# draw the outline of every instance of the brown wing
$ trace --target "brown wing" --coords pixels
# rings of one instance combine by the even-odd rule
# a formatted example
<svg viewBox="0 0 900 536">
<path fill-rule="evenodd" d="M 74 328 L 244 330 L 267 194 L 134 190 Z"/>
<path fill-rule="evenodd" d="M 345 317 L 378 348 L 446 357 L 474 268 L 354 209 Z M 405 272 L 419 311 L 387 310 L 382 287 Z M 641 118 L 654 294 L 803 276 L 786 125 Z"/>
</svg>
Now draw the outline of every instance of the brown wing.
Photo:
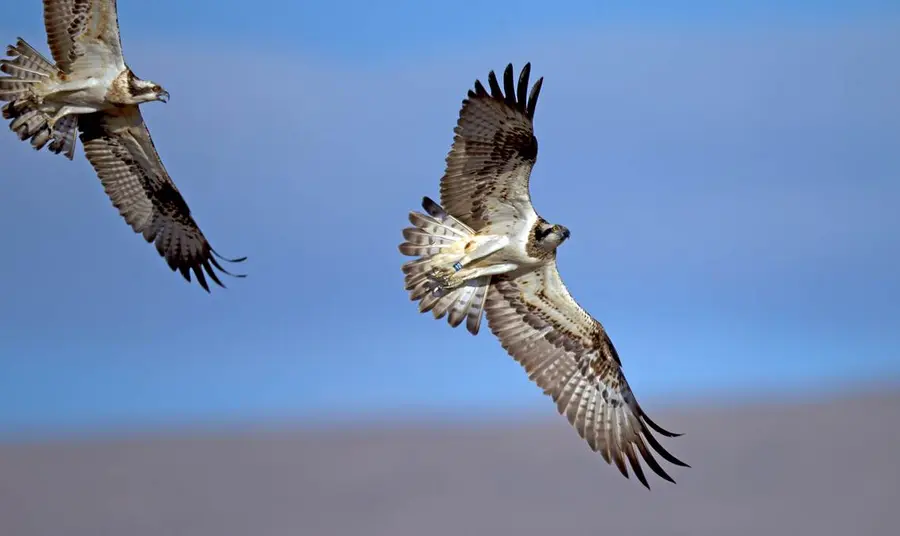
<svg viewBox="0 0 900 536">
<path fill-rule="evenodd" d="M 44 0 L 44 17 L 49 47 L 59 69 L 66 73 L 71 73 L 74 69 L 83 70 L 101 70 L 112 64 L 124 69 L 124 62 L 118 25 L 116 0 Z"/>
<path fill-rule="evenodd" d="M 469 91 L 460 111 L 453 144 L 447 157 L 445 173 L 440 182 L 441 203 L 446 211 L 477 231 L 484 227 L 488 222 L 507 217 L 524 217 L 533 212 L 529 192 L 529 178 L 536 159 L 538 146 L 533 129 L 533 117 L 543 78 L 537 81 L 527 96 L 530 64 L 526 64 L 520 74 L 517 86 L 513 80 L 512 64 L 506 67 L 503 80 L 505 92 L 501 88 L 493 71 L 488 74 L 490 92 L 476 79 L 474 90 Z"/>
<path fill-rule="evenodd" d="M 241 262 L 247 258 L 226 259 L 218 255 L 208 242 L 192 217 L 189 208 L 162 164 L 138 107 L 124 107 L 115 115 L 101 112 L 79 116 L 80 136 L 87 158 L 96 171 L 107 194 L 124 219 L 136 233 L 142 233 L 147 242 L 154 242 L 157 250 L 173 271 L 178 270 L 188 282 L 191 278 L 189 272 L 193 271 L 199 284 L 209 293 L 204 271 L 217 285 L 224 287 L 212 267 L 239 278 L 245 276 L 231 274 L 216 261 L 215 257 L 228 262 Z"/>
<path fill-rule="evenodd" d="M 649 487 L 637 455 L 659 476 L 674 483 L 673 479 L 660 466 L 647 445 L 669 462 L 681 466 L 688 466 L 665 450 L 651 433 L 650 428 L 667 437 L 679 436 L 660 428 L 645 414 L 636 400 L 623 374 L 618 354 L 603 327 L 574 301 L 560 278 L 554 262 L 518 277 L 498 276 L 490 289 L 485 309 L 490 329 L 499 338 L 502 345 L 524 368 L 531 379 L 555 400 L 559 412 L 565 416 L 593 451 L 599 452 L 608 463 L 614 463 L 625 477 L 629 476 L 625 463 L 626 458 L 642 484 Z"/>
</svg>

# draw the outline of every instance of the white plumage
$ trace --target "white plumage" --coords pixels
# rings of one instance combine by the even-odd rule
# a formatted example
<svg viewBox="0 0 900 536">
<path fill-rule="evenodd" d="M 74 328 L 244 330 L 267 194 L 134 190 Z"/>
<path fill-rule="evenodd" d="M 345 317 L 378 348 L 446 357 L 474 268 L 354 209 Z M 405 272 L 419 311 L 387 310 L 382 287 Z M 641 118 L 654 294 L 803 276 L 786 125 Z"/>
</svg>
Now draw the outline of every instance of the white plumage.
<svg viewBox="0 0 900 536">
<path fill-rule="evenodd" d="M 152 243 L 173 271 L 178 271 L 189 282 L 193 273 L 200 285 L 209 293 L 206 276 L 222 287 L 214 268 L 230 275 L 217 261 L 240 262 L 246 259 L 223 259 L 212 248 L 194 220 L 186 203 L 165 169 L 141 115 L 139 105 L 148 101 L 168 101 L 169 93 L 156 83 L 138 78 L 126 64 L 122 51 L 115 0 L 44 0 L 44 17 L 48 41 L 55 63 L 50 62 L 21 38 L 7 50 L 8 59 L 0 60 L 0 71 L 9 76 L 0 77 L 0 100 L 7 101 L 1 112 L 12 130 L 38 150 L 44 148 L 73 160 L 78 131 L 86 153 L 113 204 L 133 230 Z"/>
<path fill-rule="evenodd" d="M 529 91 L 530 64 L 526 64 L 515 84 L 511 64 L 504 70 L 503 89 L 492 71 L 488 76 L 489 90 L 478 81 L 463 102 L 440 187 L 441 204 L 424 197 L 423 206 L 427 214 L 412 211 L 400 250 L 405 255 L 419 257 L 403 265 L 406 287 L 422 312 L 432 310 L 436 319 L 448 314 L 448 322 L 456 327 L 465 315 L 469 332 L 477 335 L 483 310 L 491 330 L 511 356 L 521 364 L 530 379 L 555 401 L 558 408 L 589 446 L 628 478 L 628 464 L 642 484 L 649 488 L 640 459 L 663 479 L 675 482 L 654 458 L 654 451 L 672 464 L 687 466 L 664 449 L 650 431 L 669 437 L 677 436 L 654 423 L 638 404 L 622 372 L 620 359 L 604 327 L 574 301 L 557 273 L 556 250 L 569 236 L 569 230 L 540 218 L 530 202 L 529 181 L 539 148 L 533 129 L 533 118 L 543 79 L 539 79 Z"/>
</svg>

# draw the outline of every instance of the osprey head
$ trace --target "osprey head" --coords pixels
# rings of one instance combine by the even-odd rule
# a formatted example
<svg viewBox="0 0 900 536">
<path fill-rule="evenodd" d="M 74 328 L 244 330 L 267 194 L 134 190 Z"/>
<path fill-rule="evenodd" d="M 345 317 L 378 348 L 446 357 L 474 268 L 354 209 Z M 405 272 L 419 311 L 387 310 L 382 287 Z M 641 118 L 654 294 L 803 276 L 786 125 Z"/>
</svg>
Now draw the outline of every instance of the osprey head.
<svg viewBox="0 0 900 536">
<path fill-rule="evenodd" d="M 141 79 L 132 74 L 129 78 L 129 91 L 133 104 L 137 104 L 159 100 L 163 102 L 167 102 L 169 98 L 169 93 L 159 85 L 151 81 Z"/>
<path fill-rule="evenodd" d="M 557 224 L 551 224 L 548 222 L 541 220 L 535 226 L 534 236 L 537 246 L 547 251 L 555 251 L 570 235 L 570 231 L 565 226 Z"/>
</svg>

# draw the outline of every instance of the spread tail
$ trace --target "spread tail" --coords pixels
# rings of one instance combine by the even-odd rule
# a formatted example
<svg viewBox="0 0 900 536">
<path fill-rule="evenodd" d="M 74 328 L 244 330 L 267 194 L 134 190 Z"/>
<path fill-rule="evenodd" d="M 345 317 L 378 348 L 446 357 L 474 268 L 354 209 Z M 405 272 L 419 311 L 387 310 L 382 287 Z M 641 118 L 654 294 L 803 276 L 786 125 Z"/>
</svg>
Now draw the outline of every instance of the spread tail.
<svg viewBox="0 0 900 536">
<path fill-rule="evenodd" d="M 446 315 L 450 325 L 455 328 L 465 320 L 468 331 L 474 335 L 478 333 L 491 276 L 485 276 L 466 281 L 463 285 L 443 294 L 434 294 L 433 281 L 430 276 L 434 268 L 451 264 L 463 256 L 463 246 L 476 234 L 473 230 L 444 211 L 437 203 L 426 197 L 423 201 L 423 207 L 428 214 L 411 212 L 408 219 L 415 227 L 404 228 L 403 234 L 406 241 L 398 247 L 402 254 L 419 258 L 405 263 L 402 268 L 405 275 L 405 287 L 410 293 L 410 300 L 419 301 L 419 312 L 431 311 L 437 320 Z"/>
<path fill-rule="evenodd" d="M 58 71 L 56 67 L 20 37 L 16 44 L 8 46 L 7 51 L 8 58 L 0 60 L 0 71 L 8 76 L 0 77 L 0 101 L 7 101 L 2 110 L 3 118 L 10 121 L 10 129 L 14 131 L 22 141 L 30 139 L 31 144 L 37 151 L 49 144 L 48 148 L 51 152 L 64 155 L 71 160 L 74 156 L 78 119 L 73 115 L 65 116 L 55 123 L 52 133 L 49 124 L 52 116 L 40 108 L 40 96 L 46 89 L 46 84 L 58 81 Z"/>
</svg>

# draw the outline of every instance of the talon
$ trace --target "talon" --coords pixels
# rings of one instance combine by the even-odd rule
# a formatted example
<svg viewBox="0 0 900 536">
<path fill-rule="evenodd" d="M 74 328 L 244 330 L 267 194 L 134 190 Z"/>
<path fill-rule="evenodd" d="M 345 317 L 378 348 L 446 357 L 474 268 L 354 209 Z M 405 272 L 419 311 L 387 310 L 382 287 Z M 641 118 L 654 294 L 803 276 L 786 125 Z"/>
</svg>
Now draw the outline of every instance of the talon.
<svg viewBox="0 0 900 536">
<path fill-rule="evenodd" d="M 447 291 L 459 285 L 460 283 L 455 276 L 457 271 L 455 264 L 453 270 L 445 268 L 434 268 L 431 273 L 430 276 L 435 285 L 432 291 L 436 293 L 438 290 Z"/>
<path fill-rule="evenodd" d="M 44 99 L 33 87 L 29 87 L 27 92 L 27 96 L 22 99 L 29 103 L 34 107 L 39 108 L 44 104 Z"/>
</svg>

